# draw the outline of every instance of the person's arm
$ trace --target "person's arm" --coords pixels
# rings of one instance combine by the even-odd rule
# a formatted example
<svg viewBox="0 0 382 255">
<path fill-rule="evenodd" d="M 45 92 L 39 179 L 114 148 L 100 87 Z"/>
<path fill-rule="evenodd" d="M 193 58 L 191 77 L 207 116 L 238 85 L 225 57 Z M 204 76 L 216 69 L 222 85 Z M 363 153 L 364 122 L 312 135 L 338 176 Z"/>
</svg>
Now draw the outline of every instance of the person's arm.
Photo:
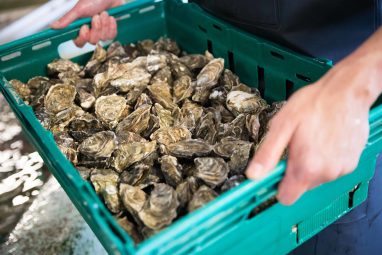
<svg viewBox="0 0 382 255">
<path fill-rule="evenodd" d="M 382 29 L 380 29 L 372 36 L 357 50 L 335 66 L 319 80 L 313 84 L 305 87 L 296 92 L 271 122 L 270 129 L 263 143 L 248 166 L 247 177 L 255 179 L 262 178 L 270 172 L 276 165 L 287 146 L 289 150 L 286 174 L 279 187 L 278 196 L 279 201 L 284 204 L 292 204 L 306 191 L 318 185 L 335 179 L 352 171 L 356 168 L 362 151 L 367 141 L 369 131 L 368 118 L 369 109 L 382 91 Z"/>
<path fill-rule="evenodd" d="M 92 17 L 91 29 L 88 25 L 82 26 L 80 30 L 78 38 L 74 40 L 75 44 L 80 47 L 84 46 L 88 42 L 95 44 L 101 40 L 107 40 L 114 39 L 117 34 L 117 28 L 116 21 L 113 17 L 109 16 L 105 10 L 123 4 L 124 0 L 79 0 L 77 4 L 67 13 L 63 17 L 57 21 L 51 24 L 51 28 L 58 29 L 64 28 L 74 21 L 79 18 L 88 17 Z"/>
</svg>

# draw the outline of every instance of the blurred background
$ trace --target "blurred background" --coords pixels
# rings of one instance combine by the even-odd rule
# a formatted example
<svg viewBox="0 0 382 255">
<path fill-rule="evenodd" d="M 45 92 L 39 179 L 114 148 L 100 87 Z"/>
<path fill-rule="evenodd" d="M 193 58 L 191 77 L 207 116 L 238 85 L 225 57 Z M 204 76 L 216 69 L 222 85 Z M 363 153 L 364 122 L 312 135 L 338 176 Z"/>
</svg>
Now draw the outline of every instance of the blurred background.
<svg viewBox="0 0 382 255">
<path fill-rule="evenodd" d="M 23 136 L 22 129 L 1 93 L 0 96 L 0 254 L 105 254 L 105 251 L 57 182 L 49 173 L 45 167 L 39 155 Z M 0 0 L 0 45 L 45 29 L 53 22 L 74 6 L 77 0 Z"/>
</svg>

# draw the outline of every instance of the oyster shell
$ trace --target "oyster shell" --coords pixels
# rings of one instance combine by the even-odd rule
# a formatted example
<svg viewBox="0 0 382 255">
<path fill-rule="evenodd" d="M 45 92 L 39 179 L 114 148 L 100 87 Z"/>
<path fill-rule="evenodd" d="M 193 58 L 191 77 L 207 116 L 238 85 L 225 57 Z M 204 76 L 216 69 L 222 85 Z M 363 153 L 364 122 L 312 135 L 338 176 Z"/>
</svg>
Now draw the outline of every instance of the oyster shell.
<svg viewBox="0 0 382 255">
<path fill-rule="evenodd" d="M 194 161 L 196 168 L 195 177 L 196 177 L 202 180 L 209 186 L 213 189 L 223 183 L 227 178 L 229 170 L 228 164 L 221 158 L 215 157 L 201 157 L 199 158 L 195 158 Z"/>
<path fill-rule="evenodd" d="M 138 187 L 136 187 L 123 183 L 120 184 L 119 194 L 121 198 L 122 202 L 124 206 L 130 214 L 131 213 L 135 218 L 139 215 L 138 214 L 142 209 L 148 197 L 146 193 Z"/>
<path fill-rule="evenodd" d="M 96 193 L 102 196 L 108 209 L 113 213 L 119 213 L 121 210 L 121 201 L 118 192 L 118 188 L 117 188 L 119 176 L 113 170 L 109 169 L 96 169 L 91 173 L 90 180 L 93 185 L 95 189 Z"/>
<path fill-rule="evenodd" d="M 133 132 L 139 134 L 140 134 L 145 130 L 146 130 L 149 123 L 150 117 L 150 113 L 151 105 L 143 105 L 143 106 L 137 109 L 130 114 L 117 125 L 116 132 L 118 136 L 126 132 Z"/>
<path fill-rule="evenodd" d="M 12 79 L 14 80 L 10 80 L 9 82 L 12 86 L 18 95 L 28 104 L 29 104 L 31 94 L 31 90 L 28 85 L 18 80 Z"/>
<path fill-rule="evenodd" d="M 246 127 L 253 141 L 256 142 L 258 141 L 261 125 L 260 124 L 259 115 L 248 115 L 246 118 Z"/>
<path fill-rule="evenodd" d="M 116 42 L 111 43 L 108 48 L 106 54 L 106 59 L 110 59 L 114 57 L 119 57 L 124 58 L 122 57 L 127 57 L 127 54 L 125 50 L 121 44 L 122 43 Z"/>
<path fill-rule="evenodd" d="M 75 72 L 79 73 L 81 71 L 81 67 L 77 64 L 69 60 L 65 59 L 57 59 L 47 65 L 47 71 L 49 76 L 54 76 L 59 74 L 57 73 L 70 72 Z"/>
<path fill-rule="evenodd" d="M 183 140 L 175 143 L 169 144 L 167 147 L 168 152 L 173 156 L 183 158 L 192 158 L 196 156 L 198 157 L 205 156 L 209 155 L 211 153 L 212 149 L 212 148 L 209 144 L 204 141 L 200 139 L 186 139 L 188 140 Z"/>
<path fill-rule="evenodd" d="M 152 140 L 156 140 L 158 143 L 167 145 L 191 138 L 191 133 L 187 128 L 181 127 L 170 127 L 166 128 L 161 128 L 151 134 L 150 139 Z"/>
<path fill-rule="evenodd" d="M 167 56 L 158 52 L 153 51 L 148 55 L 147 56 L 147 61 L 146 68 L 149 73 L 154 73 L 163 68 L 167 66 Z"/>
<path fill-rule="evenodd" d="M 79 145 L 78 150 L 83 154 L 89 157 L 96 158 L 109 158 L 115 149 L 116 147 L 116 137 L 113 131 L 101 131 L 91 136 L 86 139 Z"/>
<path fill-rule="evenodd" d="M 152 49 L 156 50 L 157 51 L 166 51 L 175 54 L 177 57 L 181 52 L 181 51 L 177 43 L 173 40 L 169 38 L 166 38 L 162 37 L 156 42 L 154 44 Z"/>
<path fill-rule="evenodd" d="M 118 123 L 123 115 L 123 114 L 126 109 L 126 101 L 124 97 L 120 96 L 113 94 L 115 95 L 103 96 L 100 97 L 96 100 L 95 105 L 95 113 L 99 120 L 106 125 L 111 129 L 117 126 Z"/>
<path fill-rule="evenodd" d="M 44 104 L 45 108 L 48 112 L 55 113 L 57 113 L 70 107 L 73 105 L 76 93 L 76 90 L 74 86 L 66 84 L 57 84 L 50 87 L 46 96 L 44 100 Z"/>
<path fill-rule="evenodd" d="M 163 155 L 159 160 L 160 165 L 161 163 L 161 170 L 163 174 L 166 181 L 166 183 L 175 188 L 183 181 L 182 174 L 182 168 L 180 164 L 178 162 L 177 158 L 172 156 L 167 155 Z"/>
<path fill-rule="evenodd" d="M 128 92 L 135 88 L 142 88 L 144 89 L 148 84 L 150 80 L 151 76 L 144 68 L 136 67 L 135 67 L 131 64 L 131 66 L 125 67 L 123 67 L 127 70 L 119 77 L 118 78 L 111 81 L 110 84 L 115 87 L 118 88 L 119 91 L 124 92 Z M 127 63 L 123 65 L 129 65 L 130 63 Z M 118 66 L 121 67 L 121 65 Z"/>
<path fill-rule="evenodd" d="M 258 114 L 259 113 L 266 107 L 266 102 L 260 97 L 254 94 L 246 93 L 248 92 L 236 91 L 232 91 L 228 93 L 227 98 L 226 105 L 227 103 L 227 108 L 236 116 L 242 113 Z"/>
<path fill-rule="evenodd" d="M 86 113 L 82 115 L 71 120 L 68 126 L 69 126 L 69 133 L 77 142 L 81 142 L 85 139 L 94 134 L 98 132 L 103 131 L 103 128 L 101 124 L 92 114 Z"/>
<path fill-rule="evenodd" d="M 230 91 L 233 87 L 237 86 L 240 82 L 239 77 L 234 74 L 233 73 L 231 70 L 227 69 L 225 69 L 223 74 L 221 78 L 222 78 L 220 82 L 223 86 L 226 89 L 224 90 Z"/>
<path fill-rule="evenodd" d="M 167 128 L 173 126 L 174 122 L 174 120 L 170 111 L 163 108 L 160 104 L 156 103 L 155 102 L 154 108 L 155 112 L 158 117 L 159 123 L 159 127 L 162 128 Z"/>
<path fill-rule="evenodd" d="M 94 102 L 95 104 L 96 99 L 92 94 L 83 89 L 78 89 L 77 91 L 77 95 L 79 103 L 79 105 L 85 110 L 89 110 L 92 106 L 93 108 Z"/>
<path fill-rule="evenodd" d="M 170 91 L 170 87 L 167 84 L 163 83 L 155 83 L 149 86 L 148 85 L 148 90 L 151 97 L 155 102 L 160 104 L 165 108 L 171 110 L 173 110 L 176 106 L 173 102 L 173 98 Z"/>
<path fill-rule="evenodd" d="M 239 185 L 244 181 L 245 181 L 245 179 L 244 175 L 233 175 L 235 176 L 231 176 L 228 180 L 227 179 L 224 183 L 221 188 L 221 191 L 224 192 L 225 192 Z"/>
<path fill-rule="evenodd" d="M 192 198 L 188 205 L 188 211 L 191 212 L 192 212 L 199 208 L 203 206 L 207 203 L 211 201 L 217 197 L 218 195 L 215 191 L 204 185 L 203 185 L 196 191 L 192 197 Z"/>
<path fill-rule="evenodd" d="M 125 132 L 117 134 L 117 138 L 118 144 L 126 143 L 139 142 L 147 142 L 147 140 L 142 137 L 138 134 L 131 132 Z"/>
<path fill-rule="evenodd" d="M 144 105 L 152 105 L 153 103 L 149 96 L 145 93 L 141 93 L 137 99 L 137 101 L 134 108 L 136 110 L 140 107 Z"/>
<path fill-rule="evenodd" d="M 115 159 L 113 163 L 115 168 L 118 172 L 121 172 L 128 167 L 137 162 L 141 161 L 156 151 L 156 140 L 151 142 L 140 142 L 124 143 L 119 145 L 114 154 Z"/>
<path fill-rule="evenodd" d="M 165 83 L 170 85 L 171 86 L 173 82 L 172 76 L 171 69 L 169 66 L 165 66 L 153 75 L 151 80 L 150 83 L 150 84 L 159 83 Z"/>
<path fill-rule="evenodd" d="M 191 97 L 193 94 L 194 89 L 194 85 L 192 82 L 191 77 L 187 76 L 182 76 L 174 82 L 174 86 L 173 90 L 174 96 L 174 102 L 177 103 L 181 102 L 186 99 L 191 98 Z"/>
<path fill-rule="evenodd" d="M 69 160 L 75 165 L 78 163 L 77 156 L 76 146 L 74 141 L 72 137 L 71 137 L 65 132 L 60 132 L 56 134 L 55 134 L 54 138 L 59 148 L 64 155 Z"/>
<path fill-rule="evenodd" d="M 137 47 L 142 54 L 146 55 L 150 53 L 153 50 L 154 46 L 154 41 L 150 40 L 151 39 L 148 39 L 140 41 L 137 43 Z"/>
<path fill-rule="evenodd" d="M 196 69 L 200 69 L 204 67 L 209 61 L 209 60 L 205 55 L 199 54 L 189 54 L 191 55 L 186 55 L 179 58 L 180 61 L 184 64 L 192 71 Z"/>
<path fill-rule="evenodd" d="M 217 85 L 217 83 L 224 68 L 224 59 L 220 58 L 218 58 L 210 61 L 201 71 L 198 75 L 197 78 L 197 83 L 195 88 L 195 92 L 192 98 L 193 101 L 203 104 L 208 100 L 210 90 Z"/>
<path fill-rule="evenodd" d="M 141 211 L 139 211 L 139 217 L 146 226 L 152 229 L 157 230 L 162 229 L 170 224 L 177 216 L 177 209 L 179 205 L 179 202 L 175 191 L 172 187 L 162 183 L 158 184 L 155 184 L 153 190 L 150 195 L 149 199 L 144 204 Z"/>
<path fill-rule="evenodd" d="M 142 180 L 148 175 L 149 175 L 151 171 L 151 167 L 142 163 L 131 166 L 127 171 L 123 171 L 120 176 L 121 182 L 121 183 L 125 183 L 134 186 L 139 186 L 139 184 L 143 182 Z"/>
<path fill-rule="evenodd" d="M 195 136 L 206 141 L 210 144 L 212 145 L 216 143 L 218 133 L 216 129 L 216 124 L 217 122 L 213 114 L 214 113 L 209 112 L 208 113 L 202 116 L 198 125 L 196 129 Z"/>
<path fill-rule="evenodd" d="M 97 44 L 95 49 L 91 58 L 87 63 L 84 68 L 84 72 L 88 75 L 90 76 L 94 76 L 97 72 L 100 67 L 101 67 L 102 63 L 106 60 L 107 56 L 107 53 L 105 49 L 99 44 Z"/>
<path fill-rule="evenodd" d="M 181 208 L 184 208 L 192 198 L 193 194 L 196 192 L 199 187 L 199 186 L 198 182 L 196 178 L 192 176 L 191 176 L 181 183 L 176 187 L 176 191 L 180 205 Z"/>
<path fill-rule="evenodd" d="M 91 173 L 93 170 L 94 169 L 85 167 L 79 166 L 77 166 L 76 168 L 80 174 L 82 178 L 82 179 L 86 180 L 90 180 Z"/>
</svg>

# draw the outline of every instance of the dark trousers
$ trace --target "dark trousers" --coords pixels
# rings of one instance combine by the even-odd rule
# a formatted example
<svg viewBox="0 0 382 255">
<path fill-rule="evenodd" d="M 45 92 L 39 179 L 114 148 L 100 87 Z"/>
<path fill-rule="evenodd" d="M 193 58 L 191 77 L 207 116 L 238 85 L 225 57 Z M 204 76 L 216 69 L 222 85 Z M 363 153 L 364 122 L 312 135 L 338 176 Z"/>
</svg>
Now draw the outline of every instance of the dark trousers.
<svg viewBox="0 0 382 255">
<path fill-rule="evenodd" d="M 368 199 L 362 204 L 309 240 L 290 254 L 295 255 L 378 255 L 382 254 L 382 152 L 378 158 L 374 177 L 370 182 Z"/>
</svg>

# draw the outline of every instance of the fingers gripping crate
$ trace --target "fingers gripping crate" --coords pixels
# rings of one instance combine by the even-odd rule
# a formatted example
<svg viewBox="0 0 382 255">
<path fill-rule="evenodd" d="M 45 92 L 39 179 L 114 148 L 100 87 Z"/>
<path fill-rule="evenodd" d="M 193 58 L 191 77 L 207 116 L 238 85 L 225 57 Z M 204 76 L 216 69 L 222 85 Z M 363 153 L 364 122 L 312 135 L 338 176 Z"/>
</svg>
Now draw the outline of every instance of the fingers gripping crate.
<svg viewBox="0 0 382 255">
<path fill-rule="evenodd" d="M 368 183 L 373 174 L 377 155 L 382 148 L 382 106 L 376 105 L 370 112 L 370 132 L 369 139 L 357 168 L 354 172 L 333 182 L 322 185 L 306 193 L 295 205 L 287 207 L 277 203 L 270 203 L 285 170 L 286 163 L 281 161 L 271 174 L 261 181 L 247 181 L 222 195 L 202 208 L 184 217 L 152 237 L 137 245 L 132 240 L 120 227 L 95 193 L 90 184 L 83 181 L 77 171 L 58 149 L 51 133 L 45 130 L 37 120 L 31 108 L 23 103 L 10 86 L 6 79 L 18 79 L 25 81 L 34 76 L 45 75 L 45 66 L 54 59 L 60 57 L 58 49 L 65 43 L 76 37 L 82 24 L 89 23 L 91 19 L 84 19 L 74 23 L 67 28 L 59 31 L 49 30 L 0 46 L 0 87 L 2 92 L 22 125 L 24 132 L 43 158 L 46 164 L 108 252 L 115 254 L 284 254 L 298 246 L 343 215 L 364 201 L 367 197 Z M 118 35 L 117 40 L 126 43 L 149 38 L 154 39 L 164 36 L 173 37 L 188 53 L 201 53 L 208 49 L 216 56 L 224 58 L 227 67 L 235 71 L 244 83 L 258 88 L 268 101 L 284 100 L 294 91 L 320 78 L 330 67 L 330 62 L 305 57 L 269 42 L 244 32 L 208 14 L 195 5 L 176 0 L 156 1 L 135 1 L 110 11 L 118 20 Z M 75 56 L 72 60 L 83 64 L 89 59 L 91 52 Z"/>
</svg>

